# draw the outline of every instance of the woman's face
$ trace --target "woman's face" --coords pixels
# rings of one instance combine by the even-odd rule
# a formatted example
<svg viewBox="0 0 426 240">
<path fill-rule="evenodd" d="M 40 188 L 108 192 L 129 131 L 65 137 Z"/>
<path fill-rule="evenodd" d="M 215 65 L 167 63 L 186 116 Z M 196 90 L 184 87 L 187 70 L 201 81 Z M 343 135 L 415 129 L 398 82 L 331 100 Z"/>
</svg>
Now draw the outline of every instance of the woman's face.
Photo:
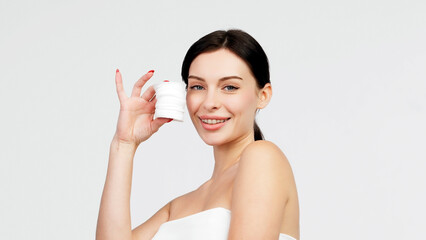
<svg viewBox="0 0 426 240">
<path fill-rule="evenodd" d="M 220 49 L 213 52 L 202 53 L 195 58 L 190 66 L 188 78 L 188 87 L 186 99 L 188 111 L 192 121 L 200 137 L 209 145 L 220 145 L 229 142 L 245 138 L 253 138 L 253 127 L 255 115 L 258 103 L 258 99 L 259 90 L 256 84 L 256 81 L 246 63 L 239 57 L 227 49 Z"/>
</svg>

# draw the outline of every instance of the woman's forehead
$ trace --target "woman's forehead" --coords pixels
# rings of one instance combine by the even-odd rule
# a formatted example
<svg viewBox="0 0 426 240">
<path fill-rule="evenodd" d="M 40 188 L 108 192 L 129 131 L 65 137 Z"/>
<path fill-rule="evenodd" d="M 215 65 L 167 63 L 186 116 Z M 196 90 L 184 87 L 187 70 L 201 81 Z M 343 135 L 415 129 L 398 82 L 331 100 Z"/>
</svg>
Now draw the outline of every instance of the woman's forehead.
<svg viewBox="0 0 426 240">
<path fill-rule="evenodd" d="M 219 79 L 228 76 L 238 76 L 244 79 L 251 75 L 251 72 L 247 64 L 238 56 L 234 53 L 226 49 L 220 49 L 215 51 L 211 52 L 202 53 L 195 58 L 191 64 L 189 70 L 189 76 L 193 75 L 197 76 L 201 78 L 210 78 Z"/>
</svg>

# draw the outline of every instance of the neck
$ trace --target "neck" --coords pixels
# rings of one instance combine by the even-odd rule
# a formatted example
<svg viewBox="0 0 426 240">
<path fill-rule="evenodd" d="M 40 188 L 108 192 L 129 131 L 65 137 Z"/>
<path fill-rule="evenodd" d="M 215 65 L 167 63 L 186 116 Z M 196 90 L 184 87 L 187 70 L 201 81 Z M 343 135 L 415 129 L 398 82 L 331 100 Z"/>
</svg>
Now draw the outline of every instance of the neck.
<svg viewBox="0 0 426 240">
<path fill-rule="evenodd" d="M 213 147 L 214 153 L 215 164 L 213 173 L 210 181 L 214 181 L 222 176 L 225 171 L 239 162 L 241 153 L 245 148 L 248 145 L 252 142 L 254 142 L 254 137 L 253 132 L 247 135 L 228 143 L 221 145 L 215 146 Z"/>
</svg>

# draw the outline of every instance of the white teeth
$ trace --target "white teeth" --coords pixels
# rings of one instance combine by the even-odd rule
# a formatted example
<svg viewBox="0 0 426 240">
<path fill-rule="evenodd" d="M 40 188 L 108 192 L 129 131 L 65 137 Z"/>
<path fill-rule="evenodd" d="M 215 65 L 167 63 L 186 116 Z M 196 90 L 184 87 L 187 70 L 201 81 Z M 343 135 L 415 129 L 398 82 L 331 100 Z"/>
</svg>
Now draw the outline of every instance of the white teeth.
<svg viewBox="0 0 426 240">
<path fill-rule="evenodd" d="M 226 120 L 209 119 L 202 119 L 202 122 L 209 124 L 213 124 L 222 123 L 226 121 Z"/>
</svg>

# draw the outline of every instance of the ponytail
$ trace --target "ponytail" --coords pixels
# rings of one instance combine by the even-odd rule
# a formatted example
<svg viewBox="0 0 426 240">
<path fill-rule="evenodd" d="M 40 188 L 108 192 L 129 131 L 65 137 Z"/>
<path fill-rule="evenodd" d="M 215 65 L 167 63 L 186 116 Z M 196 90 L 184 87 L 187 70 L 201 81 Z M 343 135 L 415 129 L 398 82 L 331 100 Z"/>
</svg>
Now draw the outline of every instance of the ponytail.
<svg viewBox="0 0 426 240">
<path fill-rule="evenodd" d="M 255 141 L 260 140 L 264 140 L 264 137 L 259 127 L 256 122 L 255 120 L 254 125 L 254 139 Z"/>
</svg>

